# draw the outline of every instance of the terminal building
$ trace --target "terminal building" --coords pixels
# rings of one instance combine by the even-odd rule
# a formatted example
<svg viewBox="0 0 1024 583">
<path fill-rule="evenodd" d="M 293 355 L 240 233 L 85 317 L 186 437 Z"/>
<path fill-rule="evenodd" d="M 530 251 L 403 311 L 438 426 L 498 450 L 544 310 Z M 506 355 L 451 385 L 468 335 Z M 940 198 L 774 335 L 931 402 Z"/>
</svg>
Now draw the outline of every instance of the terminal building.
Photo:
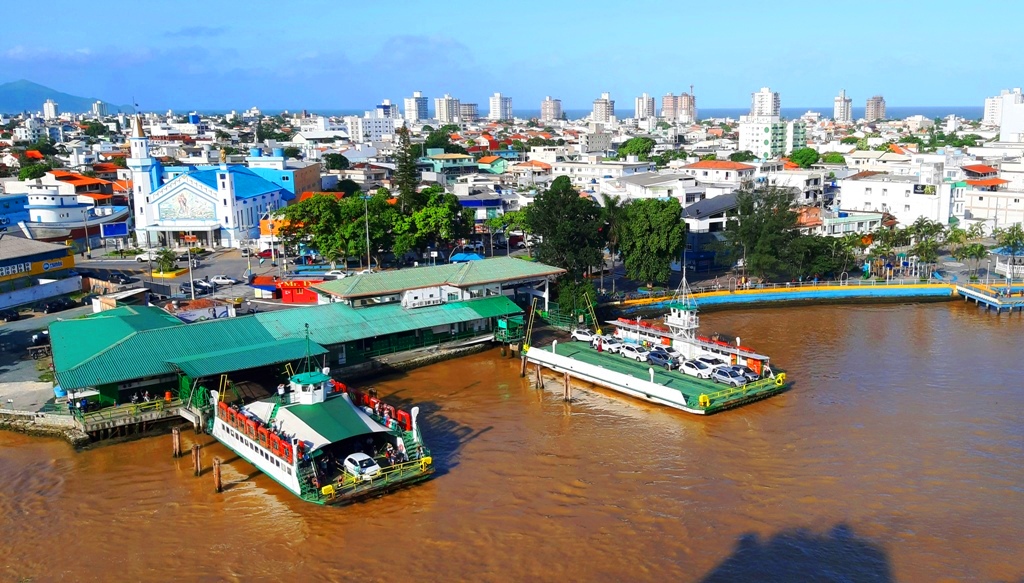
<svg viewBox="0 0 1024 583">
<path fill-rule="evenodd" d="M 74 273 L 75 262 L 70 248 L 64 245 L 44 242 L 0 233 L 0 310 L 34 303 L 65 294 L 81 291 L 81 277 Z"/>
</svg>

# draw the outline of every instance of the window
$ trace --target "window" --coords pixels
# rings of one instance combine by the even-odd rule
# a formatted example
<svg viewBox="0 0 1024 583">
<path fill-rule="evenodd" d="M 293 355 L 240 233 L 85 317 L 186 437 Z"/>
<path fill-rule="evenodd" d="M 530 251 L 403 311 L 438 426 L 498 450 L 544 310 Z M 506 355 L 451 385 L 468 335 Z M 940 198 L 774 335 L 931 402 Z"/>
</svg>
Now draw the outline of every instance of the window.
<svg viewBox="0 0 1024 583">
<path fill-rule="evenodd" d="M 983 201 L 984 199 L 984 197 L 978 197 L 978 201 Z"/>
<path fill-rule="evenodd" d="M 887 196 L 887 190 L 888 189 L 884 188 L 882 190 L 882 196 Z"/>
<path fill-rule="evenodd" d="M 909 212 L 911 209 L 910 205 L 905 205 L 903 210 Z"/>
<path fill-rule="evenodd" d="M 284 181 L 289 181 L 290 179 L 290 177 L 288 176 L 283 176 L 282 179 Z"/>
</svg>

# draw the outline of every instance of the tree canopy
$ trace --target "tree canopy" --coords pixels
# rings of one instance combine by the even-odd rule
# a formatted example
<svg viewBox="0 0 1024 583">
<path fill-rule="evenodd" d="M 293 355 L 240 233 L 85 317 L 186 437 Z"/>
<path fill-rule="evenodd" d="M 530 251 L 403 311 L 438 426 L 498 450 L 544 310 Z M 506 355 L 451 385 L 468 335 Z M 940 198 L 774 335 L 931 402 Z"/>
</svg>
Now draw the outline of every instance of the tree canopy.
<svg viewBox="0 0 1024 583">
<path fill-rule="evenodd" d="M 323 159 L 327 170 L 345 170 L 349 168 L 349 160 L 344 155 L 336 153 L 332 153 L 323 155 Z"/>
<path fill-rule="evenodd" d="M 20 181 L 32 180 L 43 177 L 46 173 L 52 169 L 49 163 L 40 163 L 21 167 L 19 171 L 18 177 Z"/>
<path fill-rule="evenodd" d="M 821 158 L 821 162 L 828 164 L 845 164 L 846 160 L 844 155 L 838 152 L 828 152 Z"/>
<path fill-rule="evenodd" d="M 746 162 L 756 160 L 757 156 L 752 152 L 748 150 L 735 152 L 729 155 L 729 160 L 735 162 Z"/>
<path fill-rule="evenodd" d="M 818 151 L 812 148 L 807 147 L 795 149 L 789 156 L 790 161 L 796 164 L 802 168 L 808 168 L 819 161 L 820 156 Z"/>
<path fill-rule="evenodd" d="M 396 167 L 394 177 L 394 184 L 398 193 L 399 205 L 403 212 L 407 210 L 416 210 L 425 204 L 425 197 L 420 196 L 417 192 L 418 174 L 416 166 L 416 157 L 412 148 L 409 129 L 402 127 L 395 132 L 398 139 L 394 157 Z"/>
<path fill-rule="evenodd" d="M 785 263 L 781 250 L 787 249 L 789 243 L 796 235 L 797 214 L 791 210 L 792 195 L 786 190 L 772 188 L 754 191 L 743 190 L 738 193 L 736 220 L 728 223 L 725 237 L 732 249 L 735 258 L 745 258 L 745 268 L 761 278 L 765 278 L 786 272 Z"/>
<path fill-rule="evenodd" d="M 537 246 L 538 257 L 540 261 L 566 269 L 571 279 L 578 279 L 590 268 L 600 264 L 603 244 L 599 232 L 601 225 L 600 209 L 592 199 L 580 197 L 567 176 L 558 176 L 546 191 L 539 195 L 527 211 L 529 224 L 533 232 L 541 236 L 542 240 Z"/>
<path fill-rule="evenodd" d="M 654 139 L 645 137 L 635 137 L 628 140 L 621 145 L 617 151 L 619 158 L 624 158 L 631 155 L 636 156 L 642 161 L 646 161 L 650 159 L 650 154 L 655 145 Z"/>
<path fill-rule="evenodd" d="M 681 219 L 682 208 L 677 198 L 665 200 L 650 199 L 636 200 L 626 205 L 626 220 L 623 226 L 621 244 L 627 274 L 631 279 L 647 282 L 648 286 L 652 286 L 656 283 L 667 283 L 670 275 L 670 263 L 679 257 L 685 242 L 685 224 Z"/>
</svg>

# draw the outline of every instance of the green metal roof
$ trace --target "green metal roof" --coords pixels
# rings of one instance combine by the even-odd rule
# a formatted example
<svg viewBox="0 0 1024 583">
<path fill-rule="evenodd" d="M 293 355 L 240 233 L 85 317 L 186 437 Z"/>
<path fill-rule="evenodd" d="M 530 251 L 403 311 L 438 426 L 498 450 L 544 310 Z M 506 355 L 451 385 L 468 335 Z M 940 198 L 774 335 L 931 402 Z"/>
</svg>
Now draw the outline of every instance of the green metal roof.
<svg viewBox="0 0 1024 583">
<path fill-rule="evenodd" d="M 310 338 L 319 344 L 327 346 L 363 339 L 474 320 L 521 313 L 521 309 L 506 296 L 493 296 L 484 298 L 425 307 L 406 309 L 397 303 L 361 308 L 353 308 L 341 303 L 335 303 L 306 308 L 259 313 L 255 317 L 277 338 L 300 338 L 304 336 L 304 324 L 309 323 Z"/>
<path fill-rule="evenodd" d="M 75 367 L 98 354 L 113 344 L 123 340 L 137 332 L 182 325 L 181 321 L 159 308 L 144 306 L 124 306 L 75 319 L 52 322 L 49 328 L 53 352 L 55 369 L 61 370 Z"/>
<path fill-rule="evenodd" d="M 302 385 L 319 384 L 331 380 L 331 377 L 319 371 L 311 371 L 294 375 L 289 381 Z"/>
<path fill-rule="evenodd" d="M 301 340 L 274 340 L 241 347 L 236 347 L 184 357 L 167 359 L 167 361 L 192 378 L 206 377 L 223 373 L 277 364 L 302 358 L 307 354 L 314 355 L 319 355 L 327 352 L 324 348 L 314 343 Z"/>
<path fill-rule="evenodd" d="M 457 264 L 411 268 L 347 277 L 343 279 L 326 282 L 312 286 L 316 291 L 344 298 L 352 298 L 395 294 L 406 290 L 445 285 L 465 287 L 490 283 L 507 282 L 533 279 L 562 274 L 565 270 L 538 262 L 526 261 L 512 257 L 498 257 Z"/>
<path fill-rule="evenodd" d="M 284 408 L 329 442 L 334 443 L 355 436 L 370 434 L 374 432 L 353 409 L 349 402 L 342 397 L 335 397 L 318 404 L 308 405 L 290 405 Z"/>
</svg>

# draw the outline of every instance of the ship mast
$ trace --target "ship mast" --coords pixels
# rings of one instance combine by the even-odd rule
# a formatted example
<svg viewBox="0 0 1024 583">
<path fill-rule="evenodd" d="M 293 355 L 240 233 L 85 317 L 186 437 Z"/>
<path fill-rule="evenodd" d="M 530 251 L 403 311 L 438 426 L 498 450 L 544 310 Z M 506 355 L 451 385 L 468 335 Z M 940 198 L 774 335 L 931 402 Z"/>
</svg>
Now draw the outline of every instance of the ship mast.
<svg viewBox="0 0 1024 583">
<path fill-rule="evenodd" d="M 684 254 L 683 267 L 683 277 L 669 305 L 670 309 L 664 320 L 671 332 L 673 339 L 694 342 L 699 324 L 698 309 L 697 304 L 689 288 L 686 277 L 686 263 Z"/>
</svg>

